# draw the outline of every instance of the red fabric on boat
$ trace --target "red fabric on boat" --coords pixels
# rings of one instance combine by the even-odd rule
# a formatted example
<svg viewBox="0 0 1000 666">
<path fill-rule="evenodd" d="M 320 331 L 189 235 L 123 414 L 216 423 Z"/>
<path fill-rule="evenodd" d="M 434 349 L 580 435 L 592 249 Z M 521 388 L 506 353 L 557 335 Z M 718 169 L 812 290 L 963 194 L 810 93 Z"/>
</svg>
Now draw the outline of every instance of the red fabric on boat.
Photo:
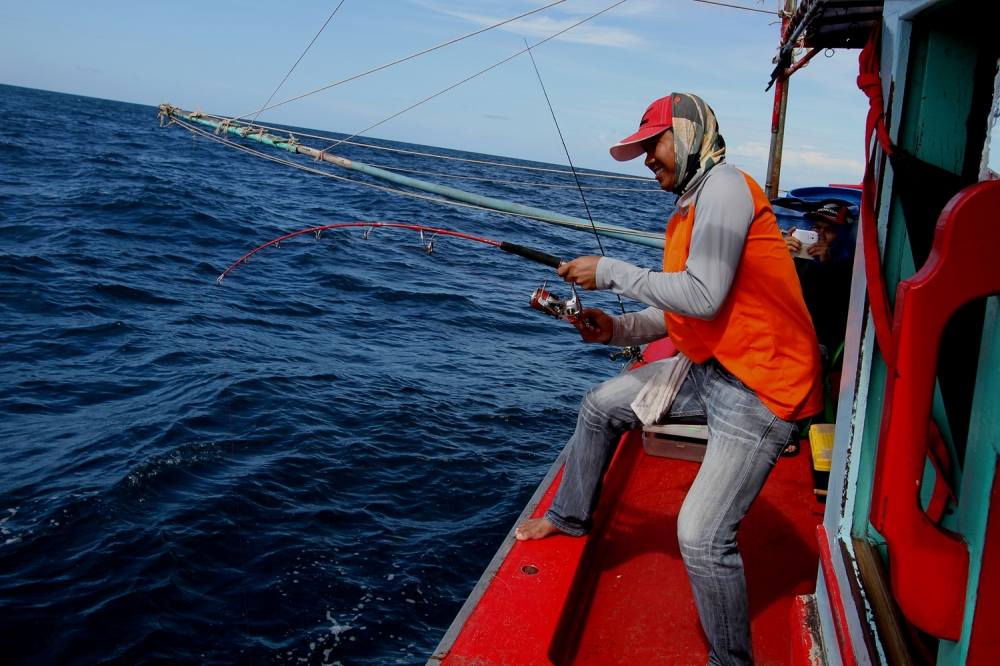
<svg viewBox="0 0 1000 666">
<path fill-rule="evenodd" d="M 881 265 L 881 259 L 877 236 L 876 203 L 876 151 L 871 141 L 873 134 L 886 155 L 892 154 L 893 146 L 885 124 L 884 107 L 881 85 L 878 40 L 882 29 L 877 23 L 859 57 L 859 73 L 856 83 L 869 99 L 869 112 L 867 117 L 865 138 L 866 166 L 863 182 L 860 225 L 870 311 L 879 349 L 890 372 L 895 368 L 895 342 L 891 327 L 892 315 Z"/>
</svg>

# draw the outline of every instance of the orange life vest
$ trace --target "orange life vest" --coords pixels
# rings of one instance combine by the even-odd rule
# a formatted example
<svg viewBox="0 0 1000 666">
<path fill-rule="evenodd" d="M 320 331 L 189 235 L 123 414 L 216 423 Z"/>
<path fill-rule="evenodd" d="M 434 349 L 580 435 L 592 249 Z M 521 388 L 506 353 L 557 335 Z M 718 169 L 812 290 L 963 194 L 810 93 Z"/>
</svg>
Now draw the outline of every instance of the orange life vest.
<svg viewBox="0 0 1000 666">
<path fill-rule="evenodd" d="M 713 358 L 754 392 L 775 415 L 786 420 L 797 420 L 819 412 L 822 407 L 821 371 L 817 339 L 790 254 L 782 238 L 769 202 L 760 187 L 744 173 L 753 200 L 754 212 L 738 268 L 726 300 L 713 319 L 707 320 L 666 312 L 664 316 L 669 336 L 677 348 L 696 364 Z M 662 269 L 666 272 L 683 272 L 688 258 L 696 203 L 676 212 L 668 222 Z"/>
</svg>

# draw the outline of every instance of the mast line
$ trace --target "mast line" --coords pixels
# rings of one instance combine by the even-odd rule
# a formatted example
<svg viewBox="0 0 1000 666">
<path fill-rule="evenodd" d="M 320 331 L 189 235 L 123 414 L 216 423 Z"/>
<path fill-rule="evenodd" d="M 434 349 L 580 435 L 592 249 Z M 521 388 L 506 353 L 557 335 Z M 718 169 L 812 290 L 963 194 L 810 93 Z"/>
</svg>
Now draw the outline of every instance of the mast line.
<svg viewBox="0 0 1000 666">
<path fill-rule="evenodd" d="M 525 39 L 525 48 L 438 91 L 372 124 L 365 128 L 337 141 L 323 150 L 329 150 L 345 142 L 364 134 L 377 127 L 431 100 L 460 86 L 465 83 L 486 73 L 526 52 L 530 52 L 530 48 L 535 48 L 581 25 L 594 19 L 626 2 L 628 0 L 619 0 L 611 5 L 546 37 L 529 47 Z"/>
<path fill-rule="evenodd" d="M 567 0 L 556 0 L 546 5 L 523 13 L 505 20 L 458 37 L 370 69 L 323 86 L 310 91 L 240 115 L 236 119 L 242 119 L 254 113 L 258 113 L 282 106 L 289 103 L 340 85 L 426 54 L 528 16 L 546 10 Z"/>
<path fill-rule="evenodd" d="M 272 92 L 260 110 L 256 112 L 250 122 L 250 126 L 253 126 L 263 110 L 270 104 L 274 97 L 291 75 L 314 44 L 341 7 L 345 0 L 340 1 L 292 66 Z"/>
</svg>

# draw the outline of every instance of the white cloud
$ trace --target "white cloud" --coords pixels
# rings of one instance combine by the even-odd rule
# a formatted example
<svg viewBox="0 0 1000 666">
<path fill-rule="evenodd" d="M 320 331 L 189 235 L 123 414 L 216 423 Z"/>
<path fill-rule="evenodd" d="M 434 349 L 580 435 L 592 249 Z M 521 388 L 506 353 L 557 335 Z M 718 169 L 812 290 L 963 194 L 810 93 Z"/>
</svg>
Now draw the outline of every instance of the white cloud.
<svg viewBox="0 0 1000 666">
<path fill-rule="evenodd" d="M 863 160 L 827 154 L 817 149 L 791 149 L 785 148 L 782 153 L 782 165 L 790 167 L 807 167 L 818 170 L 857 173 L 859 178 L 864 169 Z M 768 157 L 769 145 L 758 142 L 747 142 L 739 145 L 728 147 L 727 154 L 736 157 L 751 159 L 763 159 Z"/>
<path fill-rule="evenodd" d="M 748 142 L 737 145 L 731 145 L 726 147 L 727 156 L 734 157 L 741 157 L 751 159 L 758 159 L 767 157 L 769 149 L 767 145 L 757 142 Z"/>
<path fill-rule="evenodd" d="M 847 183 L 860 181 L 864 171 L 863 160 L 830 153 L 810 147 L 798 149 L 786 145 L 782 155 L 781 172 L 781 185 L 782 189 L 811 185 L 821 185 L 833 182 Z M 729 161 L 763 178 L 769 151 L 769 145 L 761 142 L 745 142 L 727 147 L 727 157 Z"/>
<path fill-rule="evenodd" d="M 859 178 L 864 170 L 864 164 L 862 160 L 858 159 L 831 156 L 818 151 L 785 151 L 783 155 L 783 161 L 792 165 L 800 165 L 824 169 L 856 173 Z"/>
<path fill-rule="evenodd" d="M 569 30 L 556 39 L 575 43 L 629 49 L 644 46 L 644 41 L 636 34 L 628 30 L 586 23 Z M 605 4 L 591 11 L 564 18 L 557 18 L 541 15 L 532 15 L 501 26 L 498 29 L 524 36 L 542 38 L 548 37 L 571 26 L 590 15 L 609 5 Z M 421 2 L 420 5 L 430 10 L 469 22 L 483 27 L 495 24 L 508 17 L 466 12 L 445 6 Z"/>
</svg>

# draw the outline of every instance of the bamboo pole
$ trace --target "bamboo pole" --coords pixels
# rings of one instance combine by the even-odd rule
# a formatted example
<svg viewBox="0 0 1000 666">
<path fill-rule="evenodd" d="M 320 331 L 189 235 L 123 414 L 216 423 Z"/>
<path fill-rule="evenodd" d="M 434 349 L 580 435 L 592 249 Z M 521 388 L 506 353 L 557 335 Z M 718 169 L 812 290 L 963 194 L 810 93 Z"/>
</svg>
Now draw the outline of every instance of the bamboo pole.
<svg viewBox="0 0 1000 666">
<path fill-rule="evenodd" d="M 459 189 L 406 176 L 302 145 L 290 138 L 283 138 L 267 133 L 262 129 L 254 130 L 246 125 L 194 112 L 186 111 L 168 104 L 160 104 L 160 111 L 169 118 L 175 117 L 236 136 L 290 152 L 304 155 L 342 168 L 359 172 L 399 185 L 438 195 L 450 199 L 494 210 L 531 218 L 557 225 L 593 233 L 594 229 L 589 220 L 495 198 L 471 193 Z M 664 242 L 663 234 L 634 230 L 614 225 L 596 224 L 596 232 L 604 236 L 656 248 L 662 249 Z"/>
<path fill-rule="evenodd" d="M 771 135 L 765 192 L 769 199 L 777 198 L 779 193 L 779 187 L 788 92 L 789 77 L 786 72 L 781 72 L 775 84 L 775 94 L 772 114 Z M 785 6 L 782 17 L 781 40 L 786 38 L 790 18 L 794 9 L 794 0 L 785 0 Z"/>
</svg>

